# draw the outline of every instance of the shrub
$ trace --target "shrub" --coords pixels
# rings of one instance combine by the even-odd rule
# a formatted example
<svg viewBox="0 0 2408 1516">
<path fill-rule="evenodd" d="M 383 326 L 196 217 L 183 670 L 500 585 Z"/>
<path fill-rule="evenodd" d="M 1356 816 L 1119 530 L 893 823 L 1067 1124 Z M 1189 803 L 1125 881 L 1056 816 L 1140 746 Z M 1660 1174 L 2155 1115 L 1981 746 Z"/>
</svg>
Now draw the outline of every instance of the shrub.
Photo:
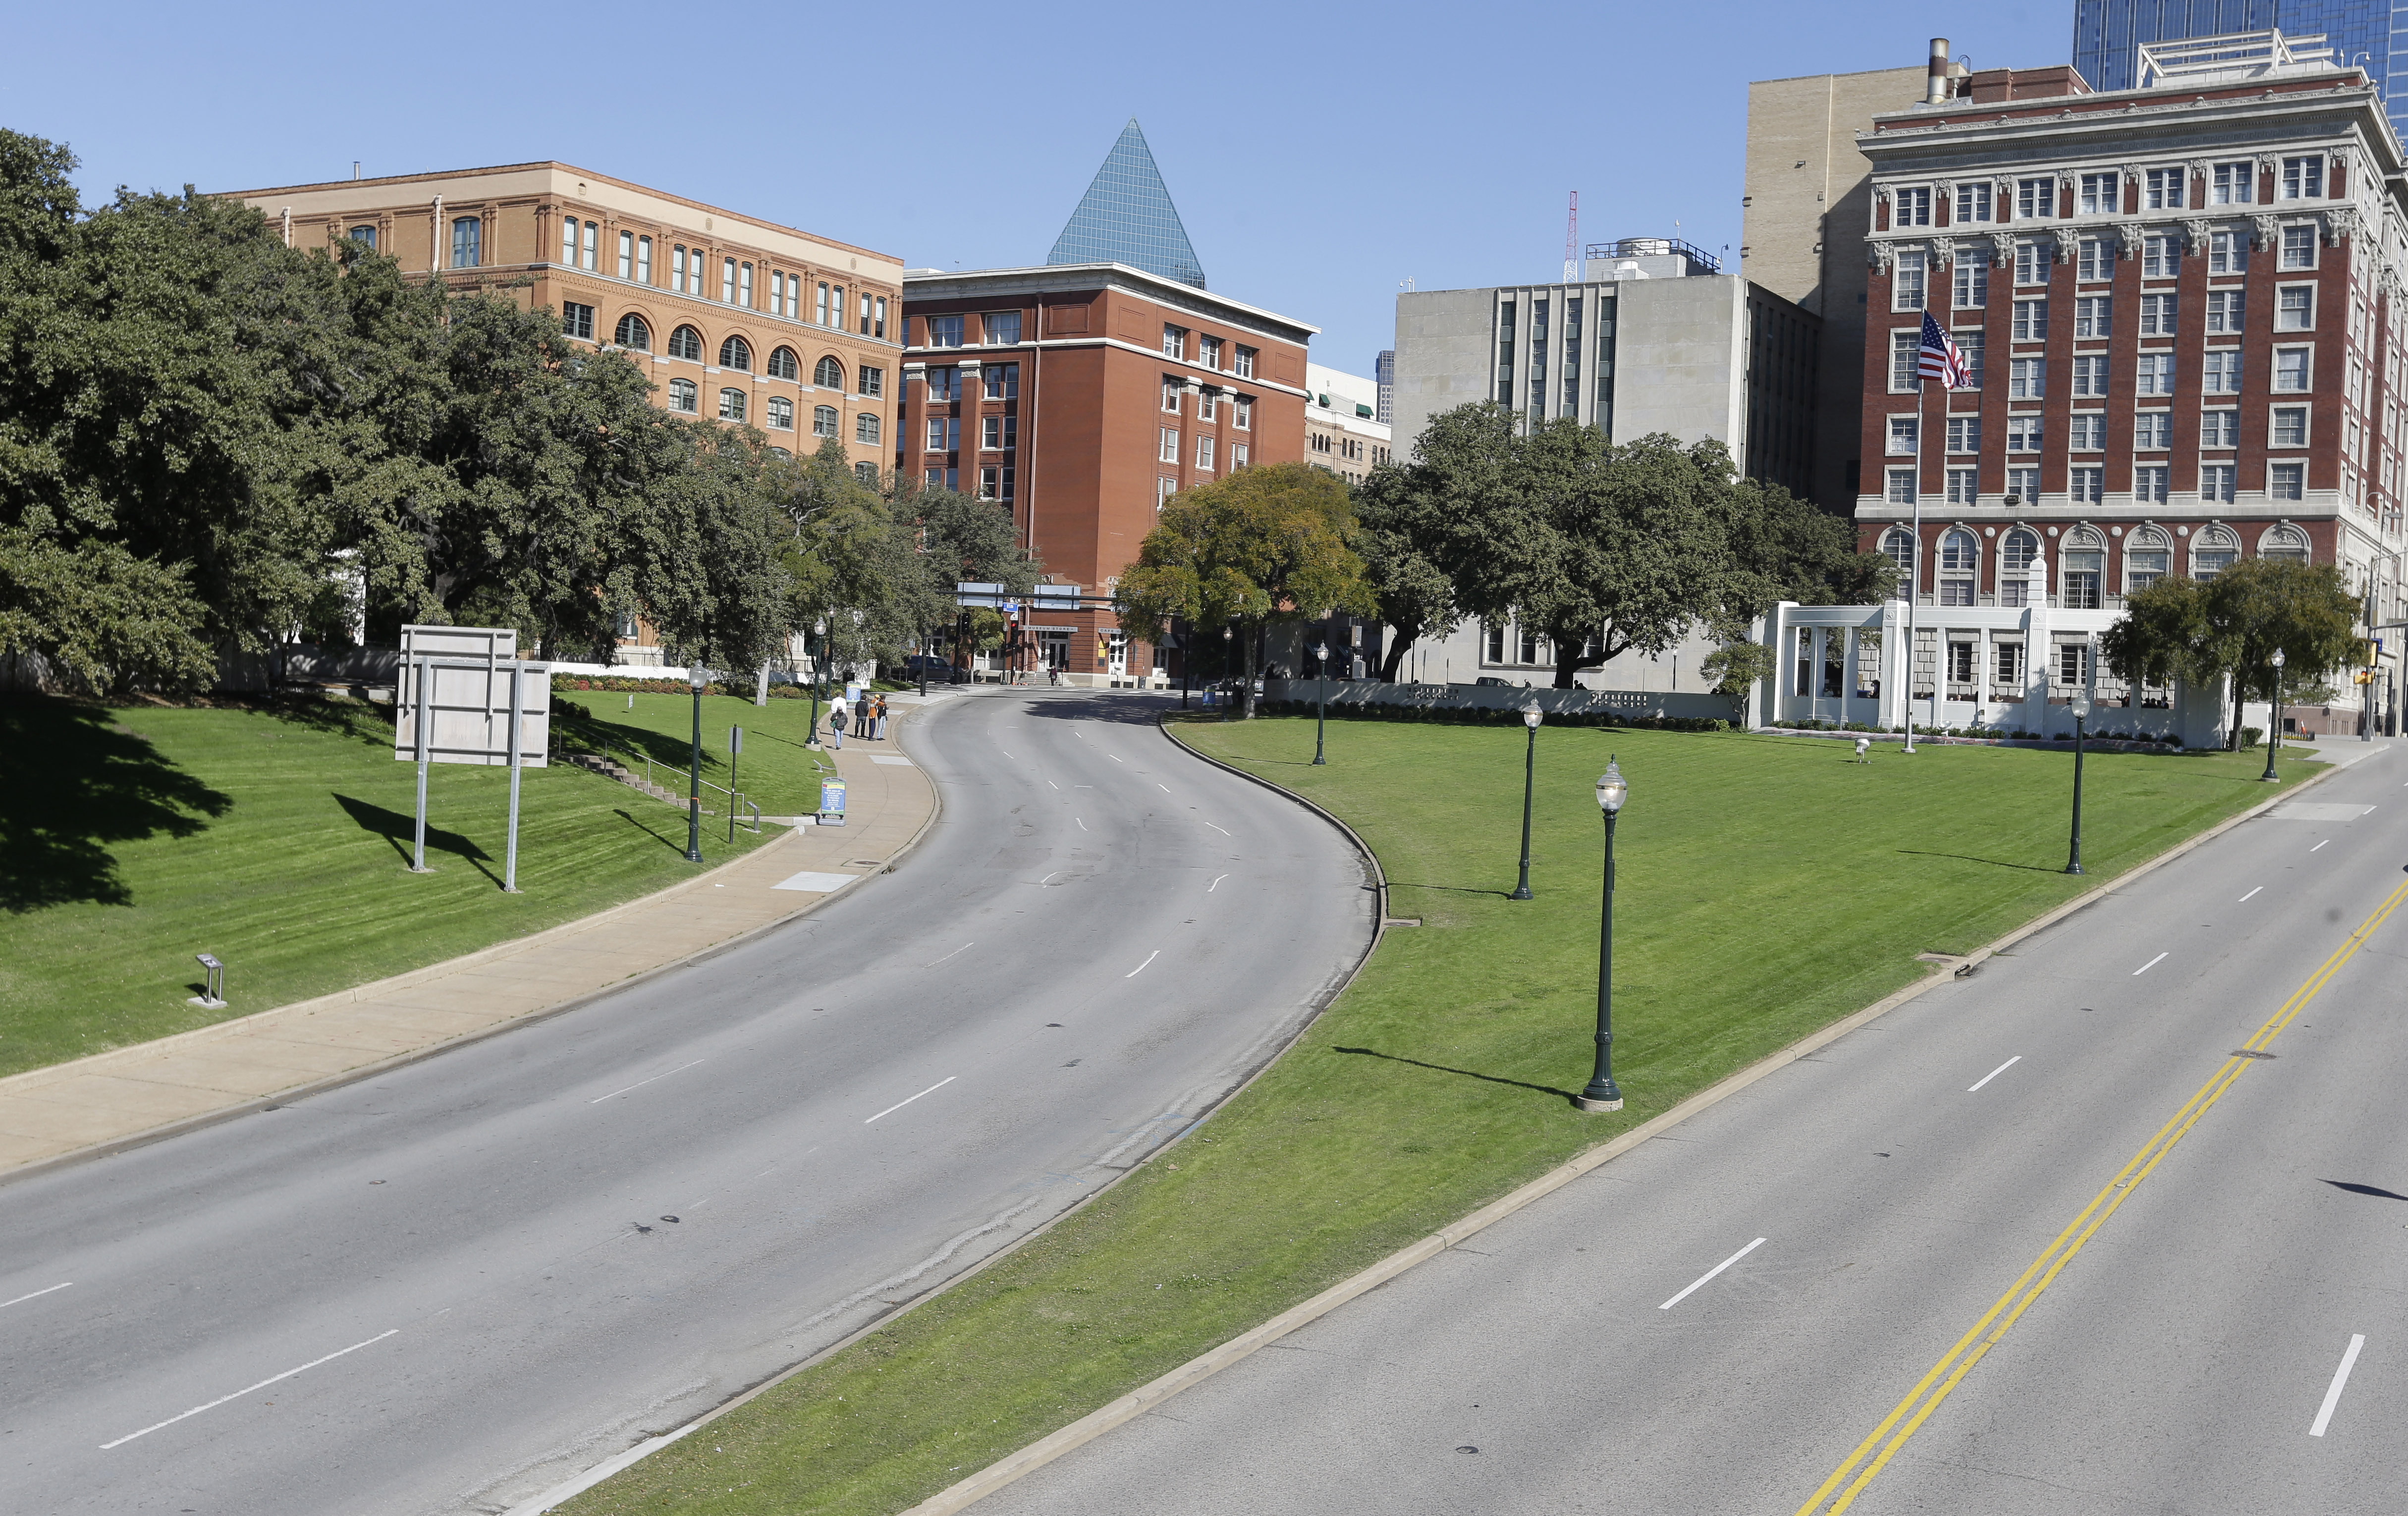
<svg viewBox="0 0 2408 1516">
<path fill-rule="evenodd" d="M 2254 749 L 2258 743 L 2263 735 L 2262 729 L 2252 726 L 2243 726 L 2240 732 L 2240 747 L 2243 750 Z"/>
</svg>

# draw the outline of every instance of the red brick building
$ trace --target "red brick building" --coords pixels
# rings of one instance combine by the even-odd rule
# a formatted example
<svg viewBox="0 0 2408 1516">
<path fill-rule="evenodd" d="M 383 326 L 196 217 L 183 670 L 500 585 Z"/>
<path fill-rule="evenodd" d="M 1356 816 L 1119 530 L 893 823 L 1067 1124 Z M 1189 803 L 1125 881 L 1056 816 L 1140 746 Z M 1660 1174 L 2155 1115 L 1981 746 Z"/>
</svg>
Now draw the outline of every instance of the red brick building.
<svg viewBox="0 0 2408 1516">
<path fill-rule="evenodd" d="M 2343 564 L 2360 591 L 2373 580 L 2381 620 L 2401 620 L 2402 307 L 2408 229 L 2401 146 L 2364 73 L 2300 56 L 2267 34 L 2213 65 L 2153 71 L 2144 89 L 2096 93 L 2071 69 L 1992 70 L 1950 81 L 1943 101 L 1880 115 L 1858 143 L 1873 167 L 1863 426 L 1856 515 L 1862 541 L 1914 569 L 1925 607 L 2017 606 L 2114 609 L 2128 593 L 2167 573 L 2208 578 L 2240 556 L 2279 554 Z M 1928 309 L 1972 362 L 1975 385 L 1950 393 L 1916 379 L 1916 347 Z M 1905 528 L 1920 506 L 1921 541 Z"/>
<path fill-rule="evenodd" d="M 1063 598 L 1023 621 L 1039 661 L 1080 683 L 1142 678 L 1154 668 L 1152 647 L 1126 644 L 1109 608 L 1110 596 L 1169 495 L 1253 465 L 1302 461 L 1306 451 L 1306 349 L 1315 328 L 1121 263 L 1101 263 L 959 273 L 910 272 L 903 279 L 907 331 L 894 466 L 910 477 L 1009 504 L 1025 544 L 1055 583 L 1079 586 L 1075 612 Z"/>
</svg>

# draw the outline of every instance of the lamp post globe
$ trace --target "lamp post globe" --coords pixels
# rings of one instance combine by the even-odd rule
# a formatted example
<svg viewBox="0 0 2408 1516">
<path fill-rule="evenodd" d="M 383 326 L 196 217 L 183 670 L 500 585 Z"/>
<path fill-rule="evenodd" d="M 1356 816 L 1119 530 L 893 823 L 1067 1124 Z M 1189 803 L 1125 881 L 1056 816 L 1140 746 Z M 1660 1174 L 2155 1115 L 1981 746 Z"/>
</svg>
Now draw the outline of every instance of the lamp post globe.
<svg viewBox="0 0 2408 1516">
<path fill-rule="evenodd" d="M 2279 782 L 2275 764 L 2281 726 L 2283 699 L 2282 673 L 2286 661 L 2284 651 L 2278 647 L 2272 653 L 2269 661 L 2273 671 L 2270 722 L 2267 737 L 2267 763 L 2261 780 L 2267 782 Z"/>
<path fill-rule="evenodd" d="M 2087 687 L 2078 687 L 2071 697 L 2071 708 L 2075 720 L 2074 768 L 2070 852 L 2065 873 L 2081 876 L 2085 871 L 2081 863 L 2081 806 L 2086 722 L 2093 708 L 2092 696 Z"/>
<path fill-rule="evenodd" d="M 1621 1109 L 1624 1098 L 1612 1074 L 1612 1024 L 1611 994 L 1612 909 L 1615 888 L 1614 839 L 1617 816 L 1628 797 L 1628 786 L 1615 758 L 1610 756 L 1608 767 L 1596 783 L 1596 796 L 1606 826 L 1601 908 L 1595 1064 L 1591 1080 L 1573 1103 L 1583 1111 L 1606 1111 Z"/>
<path fill-rule="evenodd" d="M 1518 880 L 1517 887 L 1508 898 L 1514 900 L 1527 900 L 1533 898 L 1529 881 L 1530 846 L 1535 760 L 1535 734 L 1544 716 L 1535 701 L 1525 705 L 1520 713 L 1527 732 L 1526 750 L 1526 785 Z"/>
<path fill-rule="evenodd" d="M 689 680 L 693 697 L 693 720 L 689 794 L 689 837 L 685 856 L 688 861 L 698 863 L 703 860 L 699 851 L 699 766 L 701 752 L 701 722 L 700 699 L 712 676 L 710 669 L 696 662 L 689 667 Z"/>
<path fill-rule="evenodd" d="M 1328 652 L 1327 643 L 1325 639 L 1316 643 L 1313 650 L 1318 672 L 1317 681 L 1316 748 L 1313 765 L 1321 765 L 1326 764 L 1324 737 L 1326 723 L 1326 666 Z"/>
</svg>

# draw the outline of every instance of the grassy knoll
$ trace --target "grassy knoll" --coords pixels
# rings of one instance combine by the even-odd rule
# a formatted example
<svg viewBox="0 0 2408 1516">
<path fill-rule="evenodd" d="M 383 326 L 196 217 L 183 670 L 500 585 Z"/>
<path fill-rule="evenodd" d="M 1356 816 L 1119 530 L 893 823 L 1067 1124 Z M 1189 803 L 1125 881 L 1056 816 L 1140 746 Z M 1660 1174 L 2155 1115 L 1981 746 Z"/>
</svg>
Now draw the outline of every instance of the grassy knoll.
<svg viewBox="0 0 2408 1516">
<path fill-rule="evenodd" d="M 2068 753 L 1941 746 L 1857 766 L 1839 742 L 1565 729 L 1541 731 L 1532 902 L 1505 900 L 1515 880 L 1523 740 L 1519 729 L 1351 722 L 1331 727 L 1331 765 L 1312 769 L 1310 720 L 1182 727 L 1197 745 L 1312 794 L 1354 824 L 1384 860 L 1396 911 L 1426 925 L 1394 931 L 1354 984 L 1283 1059 L 1192 1137 L 1031 1245 L 713 1425 L 569 1503 L 567 1512 L 881 1516 L 900 1509 L 1288 1307 L 1743 1065 L 1912 980 L 1916 951 L 1966 950 L 2266 795 L 2257 756 L 2093 756 L 2087 765 L 2086 880 L 2063 877 Z M 1629 1106 L 1616 1116 L 1582 1116 L 1566 1100 L 1589 1073 L 1601 826 L 1591 787 L 1610 751 L 1619 753 L 1633 789 L 1622 826 L 1617 921 L 1617 1068 Z"/>
<path fill-rule="evenodd" d="M 621 785 L 569 766 L 524 772 L 518 896 L 501 894 L 508 784 L 506 770 L 437 765 L 431 772 L 427 877 L 406 872 L 414 805 L 414 766 L 391 757 L 391 724 L 377 708 L 347 702 L 112 709 L 50 699 L 0 701 L 0 1076 L 127 1044 L 391 975 L 573 919 L 690 877 L 681 812 Z M 772 815 L 810 808 L 808 702 L 774 700 L 764 709 L 724 696 L 705 700 L 706 777 L 725 782 L 725 727 L 749 728 L 738 780 Z M 656 761 L 683 765 L 690 702 L 674 696 L 584 696 L 620 751 L 647 743 Z M 229 1010 L 211 1013 L 183 1003 L 198 987 L 194 952 L 208 950 L 228 964 Z M 762 841 L 741 831 L 733 849 L 705 822 L 705 860 L 718 863 Z"/>
</svg>

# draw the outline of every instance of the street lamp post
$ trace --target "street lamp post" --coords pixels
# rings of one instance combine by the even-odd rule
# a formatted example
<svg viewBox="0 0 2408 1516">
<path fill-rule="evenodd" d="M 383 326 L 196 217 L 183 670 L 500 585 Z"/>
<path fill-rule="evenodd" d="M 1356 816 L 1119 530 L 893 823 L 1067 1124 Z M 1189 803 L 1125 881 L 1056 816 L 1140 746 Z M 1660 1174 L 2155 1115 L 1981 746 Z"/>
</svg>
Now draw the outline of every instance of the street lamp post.
<svg viewBox="0 0 2408 1516">
<path fill-rule="evenodd" d="M 1233 628 L 1225 625 L 1223 634 L 1224 641 L 1223 674 L 1222 683 L 1226 686 L 1228 682 L 1226 678 L 1232 654 Z M 1226 699 L 1221 713 L 1221 719 L 1225 721 L 1229 718 Z M 1223 694 L 1226 698 L 1231 692 L 1225 688 Z"/>
<path fill-rule="evenodd" d="M 1314 651 L 1318 665 L 1316 731 L 1316 752 L 1312 763 L 1316 765 L 1325 765 L 1324 732 L 1326 723 L 1326 664 L 1329 651 L 1326 639 L 1316 644 Z"/>
<path fill-rule="evenodd" d="M 2085 872 L 2081 861 L 2081 815 L 2085 723 L 2092 709 L 2092 695 L 2086 685 L 2074 691 L 2071 703 L 2076 728 L 2074 738 L 2074 769 L 2070 857 L 2064 872 L 2071 875 L 2081 875 Z"/>
<path fill-rule="evenodd" d="M 805 748 L 816 750 L 821 748 L 818 721 L 821 692 L 824 679 L 826 629 L 824 618 L 815 620 L 812 633 L 822 640 L 822 652 L 814 660 L 811 686 L 810 723 Z"/>
<path fill-rule="evenodd" d="M 1605 822 L 1605 836 L 1595 1064 L 1592 1078 L 1573 1104 L 1583 1111 L 1609 1111 L 1621 1109 L 1624 1098 L 1612 1075 L 1611 978 L 1612 909 L 1614 890 L 1614 835 L 1618 813 L 1627 796 L 1627 786 L 1616 761 L 1610 756 L 1608 768 L 1596 783 L 1596 794 Z"/>
<path fill-rule="evenodd" d="M 2273 674 L 2272 699 L 2267 740 L 2267 765 L 2261 779 L 2266 782 L 2279 782 L 2275 765 L 2282 716 L 2282 671 L 2286 662 L 2284 651 L 2277 647 L 2270 660 Z"/>
<path fill-rule="evenodd" d="M 689 839 L 685 856 L 688 862 L 702 862 L 699 847 L 699 765 L 701 754 L 701 695 L 710 678 L 710 670 L 697 663 L 689 667 L 689 679 L 693 696 L 693 722 L 689 802 Z"/>
<path fill-rule="evenodd" d="M 1535 734 L 1542 720 L 1542 713 L 1534 701 L 1522 708 L 1521 715 L 1527 730 L 1526 751 L 1526 793 L 1522 825 L 1519 879 L 1517 886 L 1509 898 L 1515 900 L 1533 899 L 1529 880 L 1531 822 L 1535 761 Z"/>
</svg>

